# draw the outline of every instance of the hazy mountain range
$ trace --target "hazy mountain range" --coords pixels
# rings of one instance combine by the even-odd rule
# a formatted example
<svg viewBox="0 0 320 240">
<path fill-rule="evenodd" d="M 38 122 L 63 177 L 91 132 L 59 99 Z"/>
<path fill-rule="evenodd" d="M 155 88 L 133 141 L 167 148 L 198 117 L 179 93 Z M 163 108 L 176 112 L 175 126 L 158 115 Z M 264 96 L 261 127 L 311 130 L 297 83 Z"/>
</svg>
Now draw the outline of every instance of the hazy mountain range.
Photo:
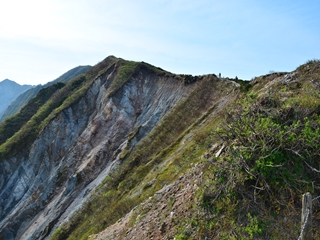
<svg viewBox="0 0 320 240">
<path fill-rule="evenodd" d="M 11 80 L 7 79 L 6 79 L 0 82 L 0 114 L 8 107 L 11 102 L 17 98 L 20 94 L 33 87 L 32 85 L 21 85 Z"/>
</svg>

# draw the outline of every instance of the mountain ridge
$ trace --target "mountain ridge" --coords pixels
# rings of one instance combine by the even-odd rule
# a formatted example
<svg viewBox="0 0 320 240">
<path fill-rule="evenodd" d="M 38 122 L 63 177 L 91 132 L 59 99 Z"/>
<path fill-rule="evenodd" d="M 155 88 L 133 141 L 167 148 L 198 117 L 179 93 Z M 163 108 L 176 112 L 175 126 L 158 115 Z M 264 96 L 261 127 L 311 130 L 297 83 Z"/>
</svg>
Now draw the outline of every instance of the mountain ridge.
<svg viewBox="0 0 320 240">
<path fill-rule="evenodd" d="M 39 109 L 37 114 L 25 125 L 25 129 L 31 129 L 29 125 L 33 124 L 32 120 L 45 122 L 46 125 L 37 128 L 40 134 L 56 139 L 57 143 L 52 146 L 52 140 L 39 139 L 34 144 L 19 151 L 17 156 L 25 156 L 25 150 L 27 154 L 24 158 L 31 159 L 26 162 L 19 157 L 22 160 L 6 160 L 6 156 L 1 163 L 3 167 L 11 162 L 12 171 L 19 171 L 20 166 L 26 169 L 42 169 L 43 175 L 39 173 L 38 177 L 31 172 L 27 173 L 28 177 L 24 175 L 13 175 L 14 181 L 9 181 L 6 188 L 3 181 L 1 186 L 3 199 L 7 199 L 2 204 L 2 213 L 7 216 L 4 220 L 2 216 L 1 232 L 9 239 L 16 236 L 11 234 L 18 234 L 17 237 L 23 235 L 23 230 L 19 229 L 19 222 L 25 218 L 26 210 L 29 215 L 33 205 L 29 205 L 25 211 L 19 213 L 16 207 L 13 209 L 16 204 L 23 206 L 32 200 L 32 189 L 37 189 L 42 185 L 43 181 L 36 180 L 32 185 L 33 181 L 27 184 L 26 179 L 37 179 L 41 176 L 52 181 L 46 180 L 46 190 L 41 187 L 41 191 L 49 191 L 45 196 L 52 198 L 55 191 L 53 187 L 56 184 L 62 184 L 65 188 L 61 201 L 61 208 L 64 209 L 68 204 L 70 191 L 80 192 L 79 187 L 74 189 L 77 181 L 83 182 L 88 174 L 84 174 L 83 170 L 92 172 L 91 178 L 87 179 L 92 182 L 92 178 L 102 171 L 101 167 L 106 165 L 105 163 L 90 170 L 90 167 L 85 168 L 90 162 L 94 163 L 95 161 L 102 162 L 97 158 L 92 158 L 88 163 L 88 159 L 85 160 L 83 167 L 76 164 L 74 167 L 80 168 L 78 173 L 67 173 L 65 177 L 63 168 L 57 160 L 69 153 L 71 159 L 77 159 L 81 156 L 81 152 L 88 148 L 87 141 L 92 142 L 95 138 L 98 142 L 103 141 L 102 150 L 107 152 L 105 153 L 92 149 L 97 154 L 106 154 L 112 159 L 117 158 L 119 149 L 122 149 L 120 142 L 126 142 L 126 137 L 133 130 L 132 127 L 139 128 L 139 133 L 134 136 L 139 139 L 152 129 L 161 116 L 162 116 L 169 110 L 171 105 L 179 99 L 187 92 L 194 88 L 192 85 L 186 87 L 182 82 L 177 79 L 176 80 L 168 73 L 163 79 L 155 73 L 156 69 L 150 70 L 144 68 L 147 64 L 129 62 L 112 57 L 109 58 L 97 65 L 95 69 L 91 70 L 84 76 L 75 79 L 71 81 L 63 88 L 57 92 L 55 98 L 59 100 L 59 105 L 52 103 L 58 110 L 50 117 L 50 111 L 46 111 Z M 42 158 L 46 151 L 54 153 L 45 158 L 48 166 L 52 165 L 52 169 L 53 173 L 47 172 L 46 168 L 36 167 L 37 158 Z M 88 115 L 88 110 L 92 111 L 100 105 L 106 112 L 101 115 L 100 114 L 94 119 Z M 22 192 L 18 193 L 10 200 L 4 197 L 4 192 L 8 197 L 7 192 L 11 189 L 20 189 L 24 189 Z M 29 237 L 34 236 L 32 238 L 44 237 L 47 233 L 43 232 L 46 226 L 40 226 L 41 231 L 32 232 Z M 68 147 L 71 143 L 60 145 L 64 142 L 73 141 L 76 148 L 84 148 L 75 152 L 69 152 Z M 140 97 L 128 98 L 126 94 L 120 94 L 130 90 L 135 95 L 138 90 Z M 12 227 L 17 226 L 18 228 L 14 230 L 9 230 L 5 227 L 5 221 L 10 221 Z M 101 137 L 104 131 L 106 133 L 102 136 L 110 135 L 113 142 L 109 143 Z M 57 220 L 54 220 L 57 213 L 51 213 L 53 219 L 45 221 L 51 224 Z M 138 106 L 142 104 L 147 108 L 143 114 Z M 106 101 L 107 104 L 94 104 L 95 100 L 102 101 Z M 111 127 L 104 127 L 102 133 L 100 129 L 102 125 L 109 124 Z M 82 134 L 81 141 L 75 142 L 79 134 Z M 0 176 L 9 176 L 5 169 Z M 135 125 L 127 124 L 132 120 L 137 121 Z M 77 100 L 82 98 L 89 93 L 90 97 L 85 97 L 86 100 Z M 47 123 L 56 130 L 49 130 Z M 89 122 L 88 129 L 84 132 L 84 128 Z M 108 117 L 108 113 L 119 117 Z M 60 133 L 52 135 L 53 131 L 60 131 Z M 164 84 L 164 79 L 172 79 Z M 38 120 L 38 117 L 46 112 L 48 112 Z M 75 121 L 71 121 L 73 117 L 79 118 Z M 157 102 L 148 106 L 148 102 Z M 61 125 L 64 121 L 67 125 L 63 127 Z M 175 91 L 175 96 L 168 93 Z M 64 176 L 58 181 L 57 176 Z M 8 148 L 1 144 L 3 150 Z M 20 162 L 19 165 L 13 164 L 13 162 Z M 132 130 L 125 131 L 129 126 Z M 111 148 L 112 151 L 108 152 L 107 148 Z M 49 149 L 55 149 L 55 153 Z M 39 205 L 36 209 L 42 209 Z M 63 128 L 68 132 L 61 131 Z M 130 105 L 138 107 L 131 108 Z M 127 114 L 133 117 L 128 118 Z M 73 90 L 73 95 L 69 92 Z M 30 140 L 30 144 L 35 140 Z M 145 70 L 140 71 L 141 67 Z M 15 221 L 11 220 L 14 216 Z M 151 95 L 150 91 L 155 93 Z M 126 98 L 121 100 L 122 96 Z M 59 120 L 63 122 L 58 124 Z M 47 142 L 48 146 L 43 144 Z M 35 172 L 40 170 L 31 170 Z M 124 85 L 127 90 L 123 89 Z M 165 99 L 166 103 L 162 104 Z M 27 185 L 28 188 L 22 187 Z M 92 76 L 91 80 L 88 76 Z M 56 96 L 64 96 L 62 98 Z M 18 170 L 14 170 L 17 166 Z M 24 220 L 24 224 L 28 223 Z M 81 177 L 84 180 L 80 181 Z M 145 122 L 143 125 L 141 121 Z M 26 166 L 32 163 L 32 165 Z M 80 113 L 82 111 L 86 112 Z"/>
<path fill-rule="evenodd" d="M 38 85 L 30 89 L 26 90 L 26 91 L 15 98 L 0 115 L 0 122 L 4 120 L 5 118 L 10 116 L 16 113 L 31 99 L 36 96 L 39 91 L 44 88 L 48 87 L 53 84 L 59 82 L 67 82 L 73 78 L 83 73 L 92 67 L 90 66 L 79 66 L 72 69 L 71 69 L 54 80 L 47 83 L 43 85 Z"/>
<path fill-rule="evenodd" d="M 0 165 L 0 237 L 7 239 L 141 239 L 225 239 L 232 238 L 265 239 L 296 238 L 300 225 L 300 194 L 306 189 L 319 196 L 318 176 L 315 171 L 319 152 L 319 111 L 320 61 L 309 61 L 292 72 L 266 74 L 249 82 L 238 79 L 222 79 L 213 74 L 198 76 L 172 74 L 146 63 L 129 61 L 110 56 L 84 74 L 70 81 L 51 96 L 19 131 L 0 145 L 1 160 Z M 318 213 L 315 209 L 314 216 L 314 236 L 320 236 L 317 229 Z M 297 158 L 299 153 L 306 158 Z"/>
</svg>

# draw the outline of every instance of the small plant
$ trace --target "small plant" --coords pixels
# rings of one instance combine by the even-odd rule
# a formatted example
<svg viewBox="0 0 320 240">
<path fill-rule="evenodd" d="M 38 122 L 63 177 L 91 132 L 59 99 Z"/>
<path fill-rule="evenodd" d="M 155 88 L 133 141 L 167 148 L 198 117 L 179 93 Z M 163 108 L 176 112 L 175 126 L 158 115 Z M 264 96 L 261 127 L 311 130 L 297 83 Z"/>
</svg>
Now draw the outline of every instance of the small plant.
<svg viewBox="0 0 320 240">
<path fill-rule="evenodd" d="M 242 228 L 241 229 L 249 235 L 249 239 L 254 239 L 255 236 L 259 236 L 264 234 L 265 228 L 265 227 L 261 220 L 254 216 L 253 218 L 249 212 L 247 215 L 249 221 L 248 225 Z"/>
<path fill-rule="evenodd" d="M 170 199 L 169 206 L 170 211 L 171 210 L 173 206 L 176 201 L 175 197 L 173 197 Z"/>
</svg>

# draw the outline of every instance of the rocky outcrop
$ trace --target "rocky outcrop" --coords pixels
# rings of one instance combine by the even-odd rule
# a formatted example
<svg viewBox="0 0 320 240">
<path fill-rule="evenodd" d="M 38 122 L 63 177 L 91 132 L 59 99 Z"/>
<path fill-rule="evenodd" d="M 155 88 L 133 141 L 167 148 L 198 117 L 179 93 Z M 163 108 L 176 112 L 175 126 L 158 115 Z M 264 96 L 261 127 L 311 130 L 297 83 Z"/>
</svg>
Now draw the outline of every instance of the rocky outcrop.
<svg viewBox="0 0 320 240">
<path fill-rule="evenodd" d="M 155 195 L 135 208 L 129 213 L 114 224 L 97 234 L 90 236 L 90 239 L 101 240 L 118 240 L 145 239 L 173 239 L 177 232 L 175 228 L 177 222 L 189 219 L 189 210 L 194 203 L 196 190 L 198 189 L 203 177 L 202 171 L 203 163 L 200 163 L 193 167 L 189 173 L 183 175 L 175 182 L 162 188 L 161 190 L 157 191 Z M 135 222 L 134 226 L 132 226 L 131 222 Z"/>
<path fill-rule="evenodd" d="M 66 220 L 81 204 L 89 194 L 120 161 L 119 156 L 122 151 L 128 144 L 132 146 L 140 141 L 178 101 L 182 99 L 196 87 L 197 83 L 186 85 L 169 74 L 159 75 L 141 63 L 130 79 L 121 88 L 111 95 L 108 89 L 111 83 L 115 80 L 117 73 L 117 64 L 109 66 L 107 70 L 96 78 L 84 96 L 78 101 L 58 114 L 41 133 L 29 149 L 25 149 L 17 155 L 0 163 L 0 238 L 9 239 L 44 239 L 50 235 L 54 226 Z M 132 133 L 129 142 L 128 137 Z"/>
</svg>

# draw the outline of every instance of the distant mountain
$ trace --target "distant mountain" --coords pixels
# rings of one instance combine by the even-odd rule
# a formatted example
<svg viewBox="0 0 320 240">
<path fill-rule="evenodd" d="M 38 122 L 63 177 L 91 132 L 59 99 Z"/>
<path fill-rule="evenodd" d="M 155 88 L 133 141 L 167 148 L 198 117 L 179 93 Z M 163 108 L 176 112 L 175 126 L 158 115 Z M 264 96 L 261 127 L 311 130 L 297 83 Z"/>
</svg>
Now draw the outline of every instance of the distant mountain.
<svg viewBox="0 0 320 240">
<path fill-rule="evenodd" d="M 17 98 L 20 94 L 33 87 L 32 85 L 21 85 L 11 80 L 7 79 L 6 79 L 0 82 L 0 114 L 6 109 L 13 100 Z"/>
<path fill-rule="evenodd" d="M 91 68 L 93 66 L 87 65 L 85 66 L 79 66 L 72 69 L 68 71 L 56 79 L 44 85 L 44 87 L 46 87 L 55 83 L 60 82 L 65 82 L 65 83 L 74 78 L 85 72 Z"/>
<path fill-rule="evenodd" d="M 39 91 L 54 84 L 55 83 L 59 82 L 63 82 L 65 83 L 83 73 L 92 67 L 90 66 L 78 66 L 68 71 L 56 79 L 44 85 L 37 85 L 37 86 L 27 90 L 10 101 L 2 111 L 0 109 L 0 122 L 2 121 L 9 116 L 10 116 L 18 112 L 22 107 L 28 103 L 28 101 L 37 95 Z"/>
</svg>

